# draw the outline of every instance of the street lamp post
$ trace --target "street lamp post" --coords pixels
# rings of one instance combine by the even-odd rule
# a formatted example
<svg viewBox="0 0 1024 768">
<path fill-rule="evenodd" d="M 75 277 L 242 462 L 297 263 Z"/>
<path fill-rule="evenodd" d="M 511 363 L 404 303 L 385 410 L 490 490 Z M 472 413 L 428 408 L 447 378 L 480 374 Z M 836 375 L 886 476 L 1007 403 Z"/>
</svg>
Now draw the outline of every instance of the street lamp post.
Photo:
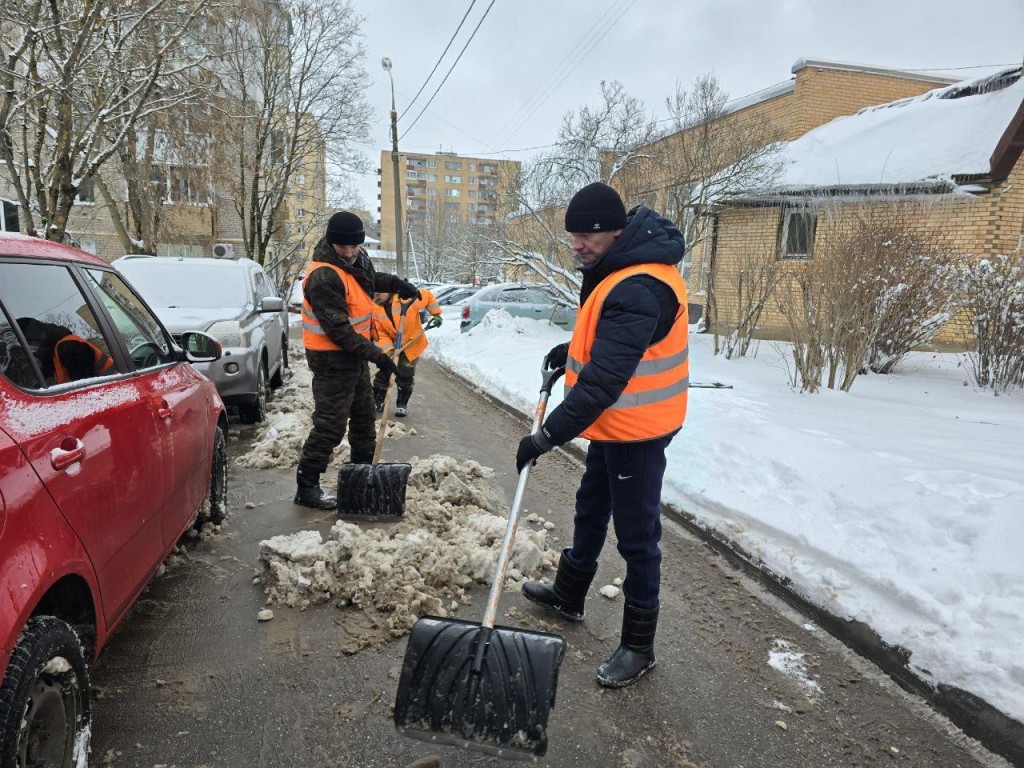
<svg viewBox="0 0 1024 768">
<path fill-rule="evenodd" d="M 392 71 L 392 63 L 389 57 L 383 57 L 381 61 L 382 68 L 388 72 L 391 89 L 391 111 L 390 115 L 391 123 L 392 151 L 393 179 L 394 200 L 396 268 L 396 274 L 401 277 L 406 277 L 405 262 L 403 252 L 402 219 L 402 202 L 401 197 L 398 140 L 397 113 L 396 109 Z"/>
</svg>

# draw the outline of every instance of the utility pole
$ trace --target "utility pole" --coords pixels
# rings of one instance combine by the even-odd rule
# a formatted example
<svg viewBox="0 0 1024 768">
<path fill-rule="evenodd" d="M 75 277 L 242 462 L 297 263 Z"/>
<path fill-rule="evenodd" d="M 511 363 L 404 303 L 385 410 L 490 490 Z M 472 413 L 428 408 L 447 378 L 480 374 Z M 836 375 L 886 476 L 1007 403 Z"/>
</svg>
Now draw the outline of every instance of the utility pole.
<svg viewBox="0 0 1024 768">
<path fill-rule="evenodd" d="M 399 162 L 397 114 L 392 73 L 392 63 L 389 57 L 383 57 L 381 63 L 383 69 L 388 72 L 391 89 L 391 111 L 390 115 L 391 123 L 394 204 L 394 222 L 396 265 L 396 274 L 403 278 L 407 277 L 403 249 L 403 225 Z"/>
</svg>

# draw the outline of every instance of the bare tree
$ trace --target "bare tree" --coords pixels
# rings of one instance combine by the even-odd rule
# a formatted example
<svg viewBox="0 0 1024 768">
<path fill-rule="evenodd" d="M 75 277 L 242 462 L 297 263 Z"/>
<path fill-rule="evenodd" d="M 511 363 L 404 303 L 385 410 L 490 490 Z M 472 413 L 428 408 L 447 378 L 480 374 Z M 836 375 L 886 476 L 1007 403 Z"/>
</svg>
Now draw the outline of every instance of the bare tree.
<svg viewBox="0 0 1024 768">
<path fill-rule="evenodd" d="M 712 237 L 716 219 L 712 214 L 712 205 L 724 197 L 769 189 L 780 173 L 779 146 L 783 135 L 779 127 L 760 112 L 737 110 L 729 105 L 728 95 L 713 74 L 706 74 L 696 78 L 689 90 L 677 82 L 675 93 L 665 100 L 671 122 L 671 131 L 647 150 L 654 157 L 642 167 L 665 191 L 664 214 L 682 230 L 687 246 L 687 256 L 681 269 L 688 282 L 704 285 L 706 300 L 702 322 L 706 330 L 717 329 L 716 271 L 712 269 L 706 244 Z M 749 346 L 750 334 L 773 287 L 774 275 L 770 261 L 756 260 L 745 267 L 746 276 L 739 299 L 745 308 L 734 327 L 736 344 L 729 344 L 729 354 L 745 354 Z M 701 281 L 691 273 L 694 251 L 704 248 Z M 719 351 L 719 339 L 716 335 L 714 350 Z"/>
<path fill-rule="evenodd" d="M 627 93 L 620 81 L 602 82 L 600 103 L 595 106 L 584 105 L 578 111 L 565 114 L 554 148 L 533 163 L 526 184 L 533 203 L 542 207 L 557 204 L 565 205 L 576 191 L 587 184 L 599 180 L 609 184 L 618 179 L 621 173 L 646 156 L 644 149 L 656 135 L 656 121 L 647 112 L 643 102 Z"/>
<path fill-rule="evenodd" d="M 227 150 L 234 169 L 230 189 L 233 206 L 239 218 L 247 255 L 278 273 L 287 273 L 287 264 L 268 264 L 272 240 L 281 239 L 289 214 L 285 205 L 290 183 L 296 174 L 313 166 L 328 149 L 327 162 L 337 168 L 360 169 L 366 161 L 355 150 L 355 143 L 367 137 L 369 109 L 364 96 L 368 79 L 361 65 L 364 54 L 360 29 L 362 21 L 348 0 L 288 0 L 278 3 L 244 0 L 240 5 L 240 20 L 223 26 L 225 45 L 221 78 L 228 96 L 223 104 Z"/>
<path fill-rule="evenodd" d="M 620 81 L 602 82 L 600 103 L 595 106 L 584 105 L 578 111 L 565 114 L 554 148 L 527 164 L 518 177 L 509 178 L 499 194 L 503 207 L 514 212 L 489 238 L 491 249 L 506 272 L 546 284 L 556 296 L 570 305 L 577 303 L 580 279 L 575 273 L 576 264 L 561 222 L 564 209 L 574 192 L 593 181 L 618 182 L 630 176 L 624 172 L 646 158 L 645 149 L 655 135 L 656 121 L 647 113 L 643 102 L 628 94 Z"/>
<path fill-rule="evenodd" d="M 660 175 L 667 180 L 667 201 L 665 212 L 679 227 L 689 244 L 701 239 L 708 219 L 700 214 L 707 211 L 712 202 L 724 196 L 768 188 L 777 179 L 780 169 L 779 146 L 782 136 L 780 128 L 762 114 L 740 114 L 728 107 L 728 95 L 713 74 L 697 77 L 689 91 L 677 82 L 675 94 L 665 100 L 674 132 L 651 149 Z"/>
<path fill-rule="evenodd" d="M 166 111 L 183 101 L 182 91 L 168 85 L 195 64 L 185 53 L 184 41 L 209 4 L 207 0 L 155 0 L 145 3 L 124 3 L 111 0 L 70 0 L 66 2 L 4 3 L 0 8 L 0 152 L 7 175 L 18 199 L 23 227 L 29 233 L 58 241 L 64 240 L 69 214 L 83 186 L 97 178 L 99 170 L 129 139 L 134 126 L 155 113 Z"/>
</svg>

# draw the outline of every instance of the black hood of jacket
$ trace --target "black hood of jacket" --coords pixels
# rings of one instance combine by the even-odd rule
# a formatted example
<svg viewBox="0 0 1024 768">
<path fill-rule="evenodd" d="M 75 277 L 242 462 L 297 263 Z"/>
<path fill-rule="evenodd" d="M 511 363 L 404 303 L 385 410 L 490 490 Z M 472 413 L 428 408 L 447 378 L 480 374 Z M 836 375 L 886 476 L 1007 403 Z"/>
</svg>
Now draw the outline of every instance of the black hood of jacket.
<svg viewBox="0 0 1024 768">
<path fill-rule="evenodd" d="M 685 239 L 673 223 L 645 206 L 637 206 L 629 212 L 626 226 L 609 250 L 591 265 L 579 267 L 583 275 L 580 296 L 580 307 L 584 304 L 592 291 L 602 280 L 614 272 L 636 264 L 657 263 L 676 265 L 682 261 L 685 253 Z"/>
<path fill-rule="evenodd" d="M 326 237 L 322 237 L 314 247 L 312 256 L 314 261 L 327 263 L 340 268 L 354 277 L 367 293 L 372 297 L 375 283 L 375 270 L 365 249 L 361 248 L 355 261 L 350 265 L 335 253 L 331 245 L 327 242 Z"/>
</svg>

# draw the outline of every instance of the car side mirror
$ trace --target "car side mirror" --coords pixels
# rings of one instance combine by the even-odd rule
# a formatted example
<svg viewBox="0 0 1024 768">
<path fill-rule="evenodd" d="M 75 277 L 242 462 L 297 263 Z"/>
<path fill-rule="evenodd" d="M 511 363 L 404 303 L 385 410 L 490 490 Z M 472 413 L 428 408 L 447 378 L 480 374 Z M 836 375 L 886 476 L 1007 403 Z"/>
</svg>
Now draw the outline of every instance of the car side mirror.
<svg viewBox="0 0 1024 768">
<path fill-rule="evenodd" d="M 180 343 L 185 352 L 187 362 L 210 362 L 220 359 L 222 352 L 222 347 L 219 341 L 210 335 L 197 331 L 188 331 L 182 334 Z"/>
<path fill-rule="evenodd" d="M 262 300 L 260 309 L 260 313 L 281 312 L 284 308 L 284 304 L 283 299 L 276 297 L 264 297 Z"/>
</svg>

